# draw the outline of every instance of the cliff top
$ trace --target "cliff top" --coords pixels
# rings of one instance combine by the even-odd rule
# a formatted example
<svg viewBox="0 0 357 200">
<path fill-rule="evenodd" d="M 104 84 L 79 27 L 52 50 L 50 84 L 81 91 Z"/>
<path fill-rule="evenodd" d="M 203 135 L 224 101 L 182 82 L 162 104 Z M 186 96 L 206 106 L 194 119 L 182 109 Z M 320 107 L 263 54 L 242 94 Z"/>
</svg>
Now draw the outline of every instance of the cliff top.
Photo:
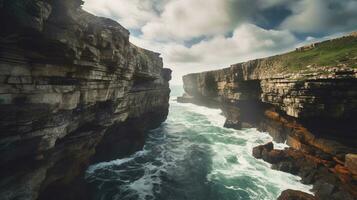
<svg viewBox="0 0 357 200">
<path fill-rule="evenodd" d="M 311 44 L 298 48 L 294 51 L 270 57 L 257 59 L 232 65 L 228 68 L 218 70 L 210 71 L 210 73 L 218 73 L 225 71 L 229 73 L 233 71 L 239 73 L 238 76 L 244 79 L 254 79 L 277 78 L 292 78 L 296 79 L 305 78 L 335 78 L 343 73 L 353 77 L 357 74 L 357 31 L 342 37 Z"/>
<path fill-rule="evenodd" d="M 277 61 L 281 62 L 281 66 L 283 70 L 292 71 L 292 72 L 301 70 L 306 69 L 310 66 L 319 66 L 342 67 L 357 68 L 357 32 L 354 32 L 349 35 L 334 39 L 316 43 L 314 43 L 298 48 L 294 51 L 280 55 L 267 58 L 273 61 L 277 60 Z"/>
</svg>

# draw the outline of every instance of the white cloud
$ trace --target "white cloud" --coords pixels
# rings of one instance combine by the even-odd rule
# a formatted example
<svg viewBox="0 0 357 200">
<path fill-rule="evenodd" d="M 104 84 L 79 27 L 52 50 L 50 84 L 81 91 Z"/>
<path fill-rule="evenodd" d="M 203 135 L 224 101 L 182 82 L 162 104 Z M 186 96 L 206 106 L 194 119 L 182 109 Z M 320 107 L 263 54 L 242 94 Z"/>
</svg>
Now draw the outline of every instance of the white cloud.
<svg viewBox="0 0 357 200">
<path fill-rule="evenodd" d="M 178 0 L 167 3 L 163 12 L 159 18 L 148 23 L 142 29 L 145 38 L 159 40 L 182 39 L 180 40 L 188 39 L 205 35 L 212 35 L 226 32 L 230 27 L 232 22 L 229 13 L 226 11 L 229 5 L 227 0 Z"/>
<path fill-rule="evenodd" d="M 357 28 L 357 0 L 351 0 L 85 0 L 84 8 L 97 15 L 113 18 L 130 30 L 141 31 L 142 35 L 131 36 L 130 41 L 137 45 L 161 53 L 164 60 L 165 67 L 169 67 L 174 70 L 173 83 L 181 83 L 181 76 L 188 73 L 227 67 L 233 63 L 275 54 L 294 48 L 298 44 L 303 44 L 320 39 L 307 36 L 325 35 L 348 31 Z M 254 24 L 259 24 L 269 28 L 262 28 Z M 305 39 L 297 39 L 294 34 L 300 37 Z"/>
<path fill-rule="evenodd" d="M 138 38 L 132 37 L 131 42 L 137 45 L 153 49 L 156 51 L 161 52 L 166 66 L 174 68 L 174 83 L 181 83 L 181 75 L 190 72 L 215 69 L 229 66 L 231 64 L 256 58 L 270 55 L 284 51 L 293 47 L 298 41 L 293 34 L 288 31 L 274 30 L 266 30 L 252 24 L 243 24 L 236 28 L 233 33 L 232 37 L 225 37 L 222 35 L 218 35 L 210 39 L 202 41 L 190 47 L 187 47 L 182 44 L 174 42 L 157 42 L 143 38 Z"/>
<path fill-rule="evenodd" d="M 227 38 L 221 35 L 220 36 L 216 36 L 209 40 L 204 40 L 199 43 L 194 45 L 189 48 L 188 47 L 172 48 L 165 51 L 168 53 L 166 56 L 170 62 L 185 62 L 183 63 L 192 62 L 219 63 L 223 60 L 231 62 L 242 60 L 242 58 L 247 57 L 253 58 L 256 55 L 275 51 L 284 50 L 297 42 L 297 40 L 294 35 L 287 31 L 270 30 L 266 30 L 252 24 L 243 24 L 234 30 L 233 36 Z M 197 58 L 193 60 L 192 56 L 197 56 Z M 188 60 L 185 55 L 190 55 Z"/>
<path fill-rule="evenodd" d="M 143 26 L 148 22 L 158 17 L 157 9 L 158 11 L 160 8 L 166 1 L 157 2 L 150 0 L 89 0 L 85 0 L 85 3 L 83 7 L 86 10 L 97 15 L 112 18 L 118 21 L 125 27 L 129 29 L 139 29 Z"/>
<path fill-rule="evenodd" d="M 357 1 L 353 0 L 301 0 L 297 1 L 290 5 L 290 8 L 293 14 L 286 18 L 281 25 L 281 28 L 301 33 L 319 33 L 323 32 L 325 34 L 334 33 L 332 32 L 341 31 L 352 30 L 357 28 Z"/>
<path fill-rule="evenodd" d="M 276 20 L 281 21 L 280 28 L 299 33 L 323 33 L 327 34 L 334 33 L 338 31 L 346 31 L 356 29 L 357 19 L 357 0 L 85 0 L 84 8 L 89 11 L 98 15 L 113 18 L 127 28 L 132 29 L 140 29 L 148 39 L 165 41 L 172 40 L 189 40 L 193 38 L 199 38 L 203 36 L 214 36 L 218 34 L 224 34 L 233 30 L 240 24 L 247 23 L 260 24 L 258 23 L 276 24 Z M 270 12 L 281 12 L 286 14 L 271 13 Z M 279 16 L 279 20 L 273 17 L 274 15 Z"/>
</svg>

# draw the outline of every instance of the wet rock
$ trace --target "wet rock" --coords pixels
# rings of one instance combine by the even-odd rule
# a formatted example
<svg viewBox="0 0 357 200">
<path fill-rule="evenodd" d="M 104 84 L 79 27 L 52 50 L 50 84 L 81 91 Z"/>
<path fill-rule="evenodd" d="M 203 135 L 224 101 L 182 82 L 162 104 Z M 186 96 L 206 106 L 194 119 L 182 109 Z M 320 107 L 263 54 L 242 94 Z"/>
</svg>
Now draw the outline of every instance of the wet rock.
<svg viewBox="0 0 357 200">
<path fill-rule="evenodd" d="M 266 152 L 271 152 L 269 151 L 273 150 L 273 144 L 274 143 L 270 142 L 264 145 L 260 145 L 256 147 L 254 147 L 252 153 L 254 157 L 259 159 L 263 157 L 263 153 Z"/>
<path fill-rule="evenodd" d="M 302 182 L 305 184 L 311 184 L 315 182 L 319 172 L 318 171 L 317 169 L 311 168 L 313 169 L 309 168 L 311 169 L 306 169 L 301 171 L 299 175 L 302 177 Z"/>
<path fill-rule="evenodd" d="M 332 196 L 333 197 L 328 197 L 328 199 L 339 200 L 353 200 L 357 199 L 350 194 L 342 191 L 337 191 L 339 192 L 335 192 Z"/>
<path fill-rule="evenodd" d="M 298 172 L 298 168 L 293 162 L 289 161 L 281 161 L 283 162 L 279 162 L 272 165 L 272 169 L 274 169 L 285 172 L 293 174 L 297 174 Z"/>
<path fill-rule="evenodd" d="M 357 154 L 347 154 L 345 160 L 345 166 L 348 168 L 351 173 L 356 174 L 357 174 Z"/>
<path fill-rule="evenodd" d="M 280 150 L 274 150 L 274 149 L 270 151 L 267 151 L 270 149 L 265 148 L 262 153 L 262 156 L 263 160 L 264 160 L 270 163 L 274 164 L 279 162 L 285 159 L 285 155 L 284 151 Z"/>
<path fill-rule="evenodd" d="M 253 158 L 254 157 L 258 159 L 261 159 L 262 157 L 262 150 L 261 146 L 256 146 L 258 147 L 254 147 L 252 151 Z"/>
<path fill-rule="evenodd" d="M 336 188 L 336 186 L 332 184 L 326 182 L 318 181 L 314 186 L 313 190 L 317 192 L 315 192 L 316 197 L 320 198 L 321 199 L 329 199 L 332 195 L 334 192 Z"/>
<path fill-rule="evenodd" d="M 313 195 L 305 193 L 300 191 L 288 189 L 288 190 L 283 191 L 280 196 L 279 196 L 277 200 L 318 200 Z"/>
<path fill-rule="evenodd" d="M 357 196 L 357 195 L 354 191 L 357 189 L 357 185 L 353 182 L 353 178 L 347 168 L 335 163 L 333 168 L 329 168 L 327 162 L 318 157 L 315 157 L 301 151 L 290 148 L 287 148 L 283 150 L 269 150 L 269 148 L 263 148 L 264 144 L 254 148 L 255 154 L 262 159 L 272 164 L 272 169 L 274 169 L 290 173 L 301 177 L 304 184 L 313 184 L 316 195 L 319 199 L 327 199 L 332 196 L 336 199 L 342 200 L 344 197 L 348 198 L 352 197 L 353 198 Z"/>
<path fill-rule="evenodd" d="M 227 128 L 231 128 L 236 129 L 238 130 L 242 128 L 241 122 L 240 124 L 239 121 L 236 121 L 226 120 L 224 124 L 224 127 Z"/>
</svg>

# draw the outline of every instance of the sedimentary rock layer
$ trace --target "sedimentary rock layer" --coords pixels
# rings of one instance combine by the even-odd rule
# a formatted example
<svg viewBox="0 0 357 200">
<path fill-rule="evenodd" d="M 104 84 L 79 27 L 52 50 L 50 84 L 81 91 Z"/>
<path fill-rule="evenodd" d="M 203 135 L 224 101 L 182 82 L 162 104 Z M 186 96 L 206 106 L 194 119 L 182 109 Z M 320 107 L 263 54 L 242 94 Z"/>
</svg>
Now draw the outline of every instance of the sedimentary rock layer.
<svg viewBox="0 0 357 200">
<path fill-rule="evenodd" d="M 356 176 L 354 167 L 356 162 L 357 144 L 357 125 L 355 119 L 357 112 L 357 38 L 355 33 L 347 36 L 315 44 L 307 48 L 301 48 L 289 53 L 267 58 L 259 59 L 233 65 L 231 67 L 220 70 L 189 74 L 183 77 L 185 93 L 183 97 L 177 99 L 181 102 L 189 102 L 220 107 L 227 119 L 224 126 L 235 128 L 254 127 L 270 133 L 277 142 L 285 142 L 293 148 L 317 159 L 330 161 L 329 166 L 325 166 L 326 171 L 333 173 L 339 178 L 341 171 L 332 170 L 337 167 L 347 171 L 348 183 L 355 185 Z M 340 191 L 332 190 L 330 196 Z M 342 196 L 336 194 L 337 198 Z"/>
<path fill-rule="evenodd" d="M 163 63 L 158 53 L 153 52 L 137 47 L 129 42 L 129 32 L 118 23 L 109 19 L 94 16 L 81 9 L 82 0 L 6 0 L 0 2 L 0 154 L 0 199 L 75 199 L 84 194 L 80 178 L 90 162 L 105 160 L 124 155 L 141 147 L 145 130 L 156 127 L 165 120 L 168 113 L 169 88 L 167 83 L 171 78 L 171 70 L 163 68 Z M 84 196 L 80 199 L 88 199 Z"/>
</svg>

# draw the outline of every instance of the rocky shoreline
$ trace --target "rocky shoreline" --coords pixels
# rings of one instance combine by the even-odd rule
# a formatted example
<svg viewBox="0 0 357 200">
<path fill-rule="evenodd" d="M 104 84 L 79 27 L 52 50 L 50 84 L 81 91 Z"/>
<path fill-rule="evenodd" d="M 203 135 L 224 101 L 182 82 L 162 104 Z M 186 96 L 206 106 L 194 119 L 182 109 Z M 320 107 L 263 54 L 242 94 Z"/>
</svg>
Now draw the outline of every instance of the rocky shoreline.
<svg viewBox="0 0 357 200">
<path fill-rule="evenodd" d="M 158 127 L 167 117 L 169 104 L 168 103 L 170 91 L 168 82 L 171 78 L 171 70 L 163 68 L 163 62 L 159 54 L 137 47 L 129 42 L 129 32 L 115 21 L 89 14 L 80 8 L 84 1 L 78 0 L 49 1 L 35 0 L 23 1 L 13 0 L 0 3 L 0 123 L 0 199 L 89 199 L 89 194 L 83 179 L 84 172 L 90 163 L 120 158 L 142 148 L 146 130 Z"/>
<path fill-rule="evenodd" d="M 221 108 L 226 118 L 225 126 L 238 129 L 254 127 L 272 135 L 276 142 L 285 142 L 291 147 L 284 150 L 275 150 L 269 145 L 268 149 L 261 147 L 254 148 L 253 155 L 273 164 L 273 168 L 301 176 L 303 183 L 314 185 L 315 197 L 304 195 L 291 191 L 283 193 L 281 199 L 352 199 L 357 199 L 357 183 L 356 164 L 357 142 L 355 117 L 357 113 L 357 61 L 350 49 L 341 54 L 344 58 L 322 66 L 312 63 L 318 60 L 312 56 L 318 56 L 330 51 L 335 51 L 330 47 L 336 48 L 336 54 L 345 48 L 348 43 L 354 50 L 357 46 L 356 32 L 344 37 L 318 43 L 306 49 L 300 48 L 293 52 L 276 56 L 240 63 L 221 70 L 190 74 L 183 77 L 185 94 L 177 100 L 183 103 L 193 103 L 208 106 Z M 292 65 L 301 65 L 301 62 L 305 62 L 309 65 L 293 69 Z M 305 55 L 310 55 L 311 64 L 306 60 Z"/>
</svg>

